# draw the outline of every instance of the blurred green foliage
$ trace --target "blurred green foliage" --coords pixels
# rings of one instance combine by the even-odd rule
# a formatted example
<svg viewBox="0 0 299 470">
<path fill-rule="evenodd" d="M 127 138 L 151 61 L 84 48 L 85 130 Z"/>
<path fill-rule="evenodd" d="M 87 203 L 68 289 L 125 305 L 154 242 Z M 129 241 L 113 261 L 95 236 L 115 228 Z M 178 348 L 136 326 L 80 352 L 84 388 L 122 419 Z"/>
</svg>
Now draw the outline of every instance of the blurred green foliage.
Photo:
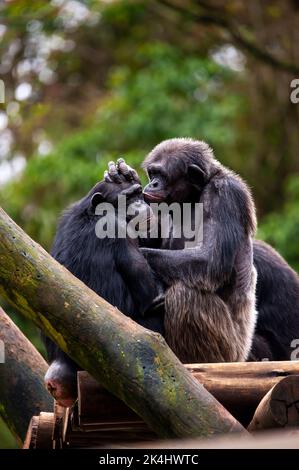
<svg viewBox="0 0 299 470">
<path fill-rule="evenodd" d="M 14 449 L 19 447 L 14 437 L 7 428 L 0 416 L 0 449 Z"/>
<path fill-rule="evenodd" d="M 260 223 L 258 235 L 275 246 L 294 268 L 299 270 L 299 135 L 298 131 L 299 107 L 289 102 L 289 84 L 292 77 L 255 59 L 248 50 L 242 52 L 231 43 L 231 35 L 212 24 L 196 22 L 192 16 L 167 7 L 157 0 L 71 1 L 67 0 L 39 1 L 20 0 L 0 4 L 0 78 L 5 81 L 6 103 L 0 105 L 0 204 L 30 236 L 50 250 L 59 214 L 70 203 L 80 198 L 101 178 L 108 161 L 121 155 L 138 170 L 147 152 L 161 140 L 179 136 L 188 136 L 208 141 L 219 160 L 239 173 L 250 183 L 257 204 Z M 229 16 L 229 23 L 250 38 L 266 51 L 279 49 L 285 61 L 296 60 L 297 49 L 293 47 L 298 14 L 295 2 L 281 2 L 274 0 L 271 9 L 256 0 L 245 2 L 241 0 L 217 1 L 217 8 L 204 1 L 201 7 L 191 0 L 186 0 L 180 6 L 203 14 Z M 40 351 L 44 352 L 37 329 L 8 306 L 2 305 Z M 27 162 L 23 170 L 1 181 L 8 164 L 14 165 L 19 157 Z M 0 447 L 14 447 L 14 441 L 0 421 Z M 28 92 L 26 97 L 19 92 L 23 85 Z M 275 28 L 272 22 L 275 10 Z"/>
<path fill-rule="evenodd" d="M 62 139 L 55 147 L 55 151 L 46 156 L 34 155 L 29 161 L 21 178 L 6 185 L 0 191 L 3 206 L 27 233 L 49 249 L 54 234 L 58 215 L 68 203 L 82 197 L 102 176 L 108 161 L 120 155 L 124 155 L 130 164 L 138 168 L 148 151 L 159 141 L 180 135 L 201 138 L 210 142 L 222 155 L 222 160 L 229 162 L 235 142 L 234 120 L 237 115 L 241 100 L 239 96 L 226 94 L 226 85 L 233 77 L 232 72 L 207 59 L 201 59 L 194 56 L 186 57 L 174 48 L 157 42 L 153 44 L 147 44 L 139 49 L 134 61 L 134 71 L 126 67 L 116 67 L 107 79 L 107 96 L 99 105 L 88 127 Z"/>
<path fill-rule="evenodd" d="M 258 235 L 277 249 L 284 258 L 299 272 L 299 246 L 298 242 L 299 238 L 299 177 L 290 177 L 286 190 L 286 201 L 281 211 L 272 213 L 264 217 L 263 221 L 259 228 Z"/>
</svg>

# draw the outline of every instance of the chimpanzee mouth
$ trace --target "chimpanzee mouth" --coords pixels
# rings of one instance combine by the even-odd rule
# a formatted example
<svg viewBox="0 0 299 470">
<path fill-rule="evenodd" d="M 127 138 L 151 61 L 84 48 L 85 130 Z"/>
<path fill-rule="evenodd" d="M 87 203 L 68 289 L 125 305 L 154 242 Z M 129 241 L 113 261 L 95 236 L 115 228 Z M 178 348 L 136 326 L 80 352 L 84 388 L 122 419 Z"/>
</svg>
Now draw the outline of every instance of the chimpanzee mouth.
<svg viewBox="0 0 299 470">
<path fill-rule="evenodd" d="M 165 201 L 166 197 L 165 193 L 150 193 L 144 192 L 144 198 L 146 202 L 161 202 Z"/>
</svg>

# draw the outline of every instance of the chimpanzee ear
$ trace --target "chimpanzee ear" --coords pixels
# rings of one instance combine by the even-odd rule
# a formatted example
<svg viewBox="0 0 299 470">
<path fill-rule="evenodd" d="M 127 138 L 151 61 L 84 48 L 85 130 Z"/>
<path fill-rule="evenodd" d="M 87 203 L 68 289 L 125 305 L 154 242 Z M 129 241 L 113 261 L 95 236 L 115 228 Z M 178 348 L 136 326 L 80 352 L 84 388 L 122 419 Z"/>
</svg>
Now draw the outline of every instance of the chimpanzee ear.
<svg viewBox="0 0 299 470">
<path fill-rule="evenodd" d="M 191 183 L 197 186 L 203 186 L 205 182 L 206 176 L 203 170 L 198 166 L 194 164 L 192 164 L 188 166 L 187 172 L 189 179 Z"/>
<path fill-rule="evenodd" d="M 102 203 L 105 200 L 103 194 L 99 192 L 97 192 L 92 196 L 91 201 L 91 206 L 94 208 L 96 208 L 98 204 Z"/>
</svg>

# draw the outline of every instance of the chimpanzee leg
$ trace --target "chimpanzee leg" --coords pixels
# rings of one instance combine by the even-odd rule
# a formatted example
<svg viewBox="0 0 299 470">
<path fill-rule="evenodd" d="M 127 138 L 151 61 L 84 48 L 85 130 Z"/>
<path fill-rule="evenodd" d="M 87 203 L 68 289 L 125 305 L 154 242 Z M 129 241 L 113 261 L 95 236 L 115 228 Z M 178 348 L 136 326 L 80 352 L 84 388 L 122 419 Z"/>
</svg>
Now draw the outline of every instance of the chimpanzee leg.
<svg viewBox="0 0 299 470">
<path fill-rule="evenodd" d="M 74 362 L 54 343 L 49 338 L 45 338 L 45 342 L 50 362 L 49 368 L 45 376 L 45 383 L 46 387 L 60 405 L 66 407 L 71 406 L 77 398 L 77 371 L 80 370 L 79 366 Z"/>
</svg>

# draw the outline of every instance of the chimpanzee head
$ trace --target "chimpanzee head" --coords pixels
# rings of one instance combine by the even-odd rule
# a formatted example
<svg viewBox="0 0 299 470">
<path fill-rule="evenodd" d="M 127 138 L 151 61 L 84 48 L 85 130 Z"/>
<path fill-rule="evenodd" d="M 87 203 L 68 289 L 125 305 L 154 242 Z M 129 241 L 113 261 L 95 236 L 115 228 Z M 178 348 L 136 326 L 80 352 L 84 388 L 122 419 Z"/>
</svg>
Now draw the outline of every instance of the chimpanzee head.
<svg viewBox="0 0 299 470">
<path fill-rule="evenodd" d="M 214 158 L 212 150 L 205 142 L 184 138 L 174 138 L 160 143 L 151 151 L 145 159 L 143 165 L 148 175 L 150 181 L 144 189 L 144 197 L 147 202 L 160 202 L 164 201 L 169 203 L 176 202 L 192 202 L 198 200 L 198 195 L 214 173 L 217 166 L 217 162 Z"/>
</svg>

